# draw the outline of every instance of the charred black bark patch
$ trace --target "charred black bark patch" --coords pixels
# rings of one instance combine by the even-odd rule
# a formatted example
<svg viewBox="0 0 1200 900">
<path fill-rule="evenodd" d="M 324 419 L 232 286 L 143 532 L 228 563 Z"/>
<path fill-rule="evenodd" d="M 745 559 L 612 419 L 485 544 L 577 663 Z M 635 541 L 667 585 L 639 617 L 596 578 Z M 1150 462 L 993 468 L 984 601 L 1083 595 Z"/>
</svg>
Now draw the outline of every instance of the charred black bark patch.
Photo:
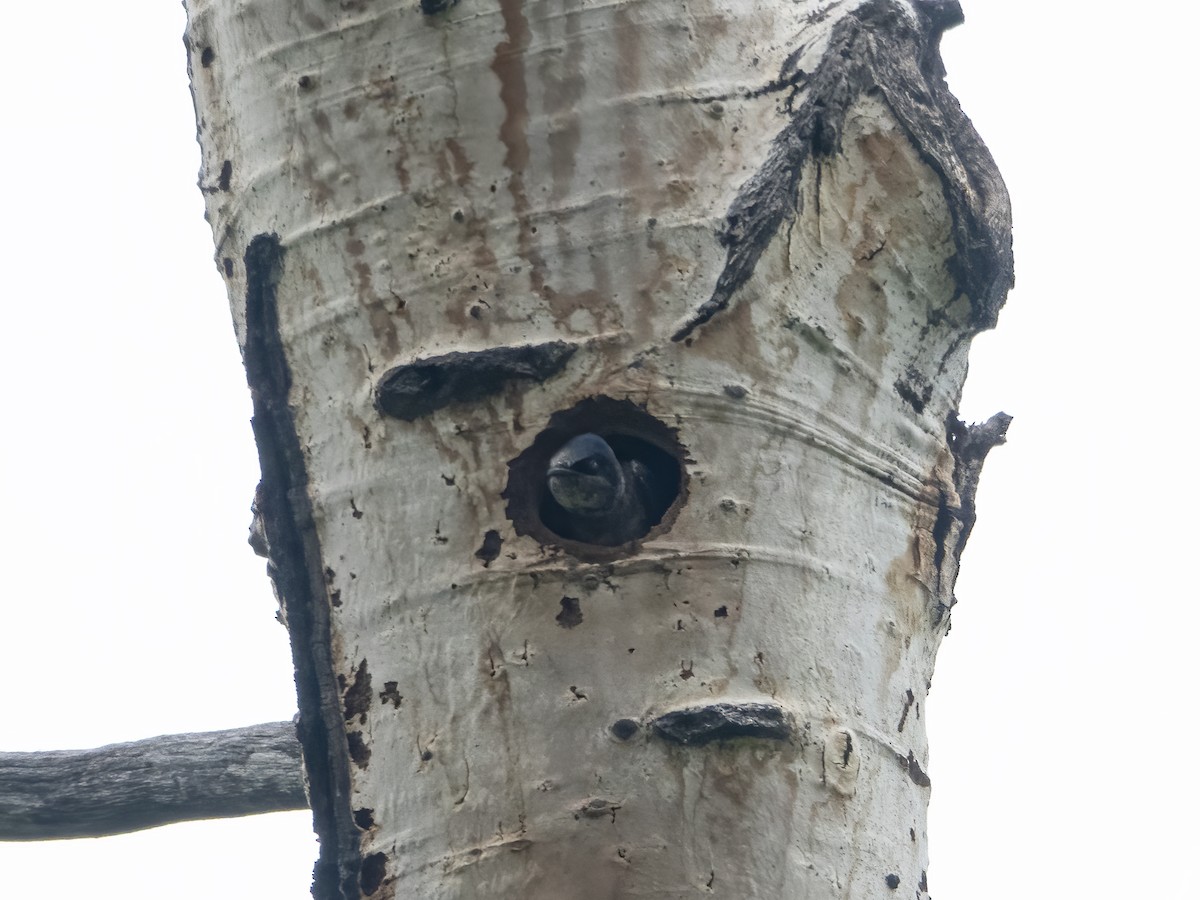
<svg viewBox="0 0 1200 900">
<path fill-rule="evenodd" d="M 404 697 L 398 692 L 398 682 L 394 681 L 386 681 L 384 687 L 384 691 L 380 692 L 379 696 L 381 703 L 385 705 L 389 703 L 396 709 L 400 708 Z"/>
<path fill-rule="evenodd" d="M 917 414 L 921 414 L 932 397 L 933 393 L 933 387 L 926 378 L 910 366 L 903 377 L 898 378 L 894 384 L 894 388 L 899 396 L 912 407 Z"/>
<path fill-rule="evenodd" d="M 371 749 L 367 744 L 361 732 L 357 731 L 348 731 L 346 736 L 348 751 L 350 757 L 359 768 L 367 768 L 372 753 Z"/>
<path fill-rule="evenodd" d="M 966 20 L 959 0 L 914 0 L 914 5 L 918 12 L 926 19 L 931 34 L 938 35 L 947 30 L 961 24 Z"/>
<path fill-rule="evenodd" d="M 958 252 L 952 264 L 958 288 L 972 301 L 972 325 L 979 330 L 992 327 L 1012 282 L 1011 210 L 1007 192 L 992 157 L 947 87 L 938 45 L 942 31 L 963 17 L 957 3 L 934 0 L 919 3 L 920 21 L 915 23 L 891 0 L 876 0 L 851 13 L 834 26 L 824 58 L 813 74 L 796 71 L 794 54 L 786 60 L 779 77 L 760 92 L 792 90 L 786 102 L 789 120 L 774 140 L 765 162 L 741 189 L 727 213 L 725 227 L 718 239 L 727 250 L 726 262 L 709 299 L 701 304 L 671 338 L 681 342 L 730 304 L 735 293 L 750 279 L 759 259 L 784 222 L 796 218 L 801 172 L 808 161 L 839 153 L 844 120 L 851 107 L 866 92 L 878 90 L 925 163 L 938 175 L 951 218 L 953 237 Z M 805 99 L 794 105 L 802 85 Z"/>
<path fill-rule="evenodd" d="M 559 626 L 566 629 L 570 629 L 582 624 L 583 620 L 579 599 L 565 596 L 561 598 L 561 611 L 554 617 Z"/>
<path fill-rule="evenodd" d="M 906 723 L 909 714 L 915 702 L 915 697 L 911 689 L 905 691 L 905 697 L 903 705 L 902 712 L 897 728 L 898 732 L 902 733 Z"/>
<path fill-rule="evenodd" d="M 365 657 L 354 671 L 354 682 L 347 687 L 345 676 L 338 674 L 339 685 L 343 691 L 344 718 L 346 722 L 350 722 L 357 718 L 360 724 L 365 724 L 371 701 L 371 679 L 368 669 Z"/>
<path fill-rule="evenodd" d="M 280 335 L 276 291 L 282 272 L 284 250 L 277 235 L 261 235 L 253 238 L 244 255 L 247 282 L 245 365 L 253 403 L 252 426 L 259 454 L 262 477 L 258 500 L 270 553 L 270 573 L 285 609 L 294 664 L 300 715 L 297 730 L 303 751 L 314 822 L 320 842 L 320 857 L 315 867 L 313 892 L 316 900 L 339 900 L 357 895 L 360 864 L 358 832 L 352 817 L 349 786 L 349 760 L 340 740 L 329 739 L 344 732 L 343 710 L 331 652 L 329 612 L 320 550 L 307 491 L 308 477 L 303 452 L 289 404 L 292 376 Z"/>
<path fill-rule="evenodd" d="M 1007 430 L 1013 418 L 1005 413 L 997 413 L 984 422 L 967 425 L 954 414 L 947 420 L 947 437 L 954 460 L 953 479 L 960 503 L 956 517 L 963 524 L 954 551 L 957 560 L 976 522 L 975 498 L 983 466 L 988 454 L 995 446 L 1005 443 Z"/>
<path fill-rule="evenodd" d="M 934 546 L 935 591 L 938 601 L 934 617 L 935 627 L 941 623 L 949 609 L 954 605 L 953 584 L 962 554 L 977 518 L 975 499 L 984 462 L 991 449 L 1004 442 L 1012 417 L 1004 413 L 997 413 L 985 422 L 967 425 L 952 412 L 946 422 L 947 441 L 954 460 L 953 481 L 958 503 L 954 507 L 945 491 L 940 492 L 938 508 L 932 531 Z"/>
<path fill-rule="evenodd" d="M 386 875 L 386 855 L 382 853 L 374 853 L 365 858 L 362 865 L 360 876 L 360 884 L 363 895 L 370 897 L 380 888 Z"/>
<path fill-rule="evenodd" d="M 910 751 L 906 759 L 902 759 L 902 764 L 905 765 L 909 778 L 918 786 L 927 788 L 931 786 L 931 780 L 922 768 L 912 752 Z"/>
<path fill-rule="evenodd" d="M 773 704 L 750 703 L 720 703 L 669 712 L 655 719 L 651 724 L 656 735 L 664 740 L 688 746 L 700 746 L 719 740 L 738 738 L 753 738 L 786 741 L 792 737 L 792 728 L 782 708 Z"/>
<path fill-rule="evenodd" d="M 560 341 L 539 344 L 499 347 L 467 352 L 458 351 L 417 360 L 390 370 L 383 375 L 376 389 L 376 405 L 382 413 L 405 421 L 412 421 L 455 403 L 470 403 L 500 392 L 512 381 L 544 381 L 561 371 L 578 347 L 574 344 Z"/>
<path fill-rule="evenodd" d="M 475 556 L 480 559 L 486 569 L 499 555 L 503 540 L 497 530 L 490 530 L 485 533 L 482 544 L 475 553 Z"/>
</svg>

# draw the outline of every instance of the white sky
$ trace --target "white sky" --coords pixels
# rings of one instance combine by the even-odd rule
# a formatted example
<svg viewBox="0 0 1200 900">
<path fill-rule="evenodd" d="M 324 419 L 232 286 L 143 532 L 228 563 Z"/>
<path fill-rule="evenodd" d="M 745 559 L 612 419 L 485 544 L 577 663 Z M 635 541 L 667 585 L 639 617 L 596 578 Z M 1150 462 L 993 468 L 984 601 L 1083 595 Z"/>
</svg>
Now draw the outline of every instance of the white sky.
<svg viewBox="0 0 1200 900">
<path fill-rule="evenodd" d="M 1196 661 L 1200 594 L 1187 562 L 1198 554 L 1192 450 L 1200 315 L 1187 267 L 1198 204 L 1189 123 L 1196 107 L 1193 43 L 1200 17 L 1190 4 L 1133 5 L 1099 0 L 964 0 L 968 21 L 944 40 L 951 84 L 997 158 L 1014 198 L 1018 284 L 996 331 L 976 340 L 963 414 L 979 420 L 1002 408 L 1015 416 L 1009 444 L 992 453 L 979 495 L 980 520 L 964 558 L 952 633 L 943 646 L 926 715 L 932 741 L 931 895 L 946 898 L 1193 896 L 1200 779 L 1184 757 L 1197 737 Z M 199 163 L 181 39 L 185 16 L 173 1 L 60 2 L 7 7 L 0 67 L 5 130 L 0 144 L 4 285 L 0 399 L 8 423 L 0 449 L 0 538 L 6 561 L 0 653 L 0 750 L 69 748 L 288 718 L 295 707 L 289 654 L 261 563 L 243 543 L 258 466 L 248 425 L 249 401 L 195 180 Z M 113 839 L 0 845 L 0 897 L 163 898 L 306 898 L 315 849 L 306 812 L 175 826 Z"/>
</svg>

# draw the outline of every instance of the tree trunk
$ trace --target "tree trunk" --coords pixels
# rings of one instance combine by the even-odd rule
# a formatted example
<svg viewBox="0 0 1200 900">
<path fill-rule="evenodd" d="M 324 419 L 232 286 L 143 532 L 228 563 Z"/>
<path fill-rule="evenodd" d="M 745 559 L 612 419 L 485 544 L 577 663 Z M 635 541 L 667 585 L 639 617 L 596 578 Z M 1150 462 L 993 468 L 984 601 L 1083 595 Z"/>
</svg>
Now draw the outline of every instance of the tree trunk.
<svg viewBox="0 0 1200 900">
<path fill-rule="evenodd" d="M 293 3 L 265 0 L 189 0 L 188 44 L 204 165 L 201 180 L 247 368 L 263 475 L 258 507 L 295 658 L 305 770 L 321 851 L 313 893 L 319 898 L 844 898 L 875 896 L 889 888 L 926 897 L 926 744 L 922 715 L 985 451 L 1003 438 L 1006 417 L 968 430 L 955 417 L 971 335 L 992 325 L 1012 279 L 1008 198 L 992 161 L 944 85 L 937 38 L 961 17 L 957 2 L 699 2 L 543 0 Z M 559 447 L 579 433 L 600 434 L 647 489 L 642 526 L 630 519 L 594 534 L 548 493 L 546 471 Z"/>
</svg>

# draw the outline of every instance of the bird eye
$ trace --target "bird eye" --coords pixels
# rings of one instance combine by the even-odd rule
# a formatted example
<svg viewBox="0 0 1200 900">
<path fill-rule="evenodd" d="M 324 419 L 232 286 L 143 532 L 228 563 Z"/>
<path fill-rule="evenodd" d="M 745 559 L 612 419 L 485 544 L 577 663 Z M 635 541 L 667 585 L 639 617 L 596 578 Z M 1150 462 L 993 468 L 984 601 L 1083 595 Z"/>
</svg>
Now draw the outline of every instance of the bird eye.
<svg viewBox="0 0 1200 900">
<path fill-rule="evenodd" d="M 596 474 L 600 468 L 600 462 L 592 456 L 581 461 L 575 468 L 580 471 L 586 474 Z"/>
</svg>

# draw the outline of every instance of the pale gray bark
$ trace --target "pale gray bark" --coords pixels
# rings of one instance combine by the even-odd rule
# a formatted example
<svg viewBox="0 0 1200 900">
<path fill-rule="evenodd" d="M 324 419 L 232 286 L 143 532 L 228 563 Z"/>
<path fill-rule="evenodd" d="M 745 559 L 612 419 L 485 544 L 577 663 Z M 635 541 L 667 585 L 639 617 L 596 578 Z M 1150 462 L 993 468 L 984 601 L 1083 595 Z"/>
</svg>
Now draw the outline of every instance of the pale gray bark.
<svg viewBox="0 0 1200 900">
<path fill-rule="evenodd" d="M 0 840 L 21 841 L 108 836 L 189 820 L 232 817 L 307 808 L 298 743 L 293 722 L 279 722 L 205 733 L 167 735 L 92 749 L 0 754 Z"/>
</svg>

